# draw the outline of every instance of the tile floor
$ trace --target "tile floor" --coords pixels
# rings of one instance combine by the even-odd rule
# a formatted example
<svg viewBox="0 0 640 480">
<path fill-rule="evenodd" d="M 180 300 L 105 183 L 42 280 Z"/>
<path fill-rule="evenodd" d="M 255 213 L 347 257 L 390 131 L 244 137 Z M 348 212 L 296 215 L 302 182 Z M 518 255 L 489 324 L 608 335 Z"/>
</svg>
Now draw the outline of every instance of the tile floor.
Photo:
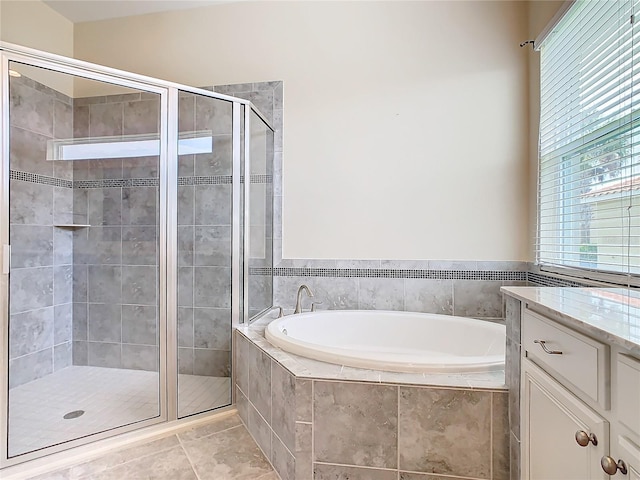
<svg viewBox="0 0 640 480">
<path fill-rule="evenodd" d="M 82 366 L 72 366 L 37 380 L 11 389 L 9 393 L 9 455 L 15 455 L 153 417 L 158 416 L 158 374 L 154 372 Z M 181 417 L 230 404 L 229 378 L 179 375 L 179 413 Z M 71 419 L 63 419 L 64 415 L 75 410 L 84 410 L 84 415 Z"/>
<path fill-rule="evenodd" d="M 129 447 L 65 469 L 31 478 L 31 480 L 136 480 L 140 479 L 175 480 L 280 480 L 242 424 L 238 415 L 234 413 L 197 427 L 134 447 Z"/>
</svg>

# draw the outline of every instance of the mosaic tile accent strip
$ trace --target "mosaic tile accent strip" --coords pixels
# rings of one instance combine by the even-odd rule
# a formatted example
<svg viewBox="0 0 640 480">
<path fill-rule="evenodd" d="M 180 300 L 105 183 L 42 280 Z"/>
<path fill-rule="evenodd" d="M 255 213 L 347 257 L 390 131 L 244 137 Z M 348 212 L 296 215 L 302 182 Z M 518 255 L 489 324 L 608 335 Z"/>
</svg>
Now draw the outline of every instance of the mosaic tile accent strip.
<svg viewBox="0 0 640 480">
<path fill-rule="evenodd" d="M 91 180 L 78 180 L 73 182 L 73 188 L 82 189 L 107 188 L 140 187 L 155 187 L 159 186 L 159 179 L 155 178 L 141 178 L 137 179 L 133 178 L 134 179 L 113 179 Z"/>
<path fill-rule="evenodd" d="M 70 180 L 63 179 L 25 172 L 14 170 L 10 170 L 10 179 L 53 186 L 67 188 L 73 188 L 73 182 Z"/>
<path fill-rule="evenodd" d="M 273 183 L 273 177 L 272 175 L 262 174 L 251 174 L 250 177 L 250 183 L 253 184 L 268 184 Z"/>
<path fill-rule="evenodd" d="M 579 282 L 563 279 L 540 274 L 537 273 L 527 272 L 527 282 L 531 284 L 531 286 L 539 286 L 562 287 L 584 287 L 588 285 Z"/>
<path fill-rule="evenodd" d="M 232 184 L 232 175 L 219 175 L 217 176 L 200 176 L 178 177 L 178 185 L 181 186 L 206 185 Z"/>
<path fill-rule="evenodd" d="M 277 267 L 273 269 L 273 276 L 331 277 L 352 277 L 375 278 L 411 278 L 445 280 L 488 280 L 511 281 L 527 281 L 527 272 L 511 271 L 493 271 L 433 270 L 418 269 L 414 270 L 404 269 L 368 269 L 346 268 L 287 268 Z M 263 268 L 250 268 L 250 275 L 271 275 L 271 268 L 265 267 Z"/>
<path fill-rule="evenodd" d="M 250 174 L 250 184 L 273 184 L 273 176 L 265 174 Z M 245 176 L 241 174 L 240 179 L 240 183 L 243 184 L 245 183 Z"/>
</svg>

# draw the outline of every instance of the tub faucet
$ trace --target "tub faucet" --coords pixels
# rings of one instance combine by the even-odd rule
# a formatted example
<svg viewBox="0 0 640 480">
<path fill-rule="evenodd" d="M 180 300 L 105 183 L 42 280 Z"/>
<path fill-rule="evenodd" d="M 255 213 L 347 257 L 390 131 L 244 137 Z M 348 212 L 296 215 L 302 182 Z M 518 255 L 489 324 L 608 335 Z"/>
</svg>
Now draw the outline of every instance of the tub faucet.
<svg viewBox="0 0 640 480">
<path fill-rule="evenodd" d="M 299 287 L 297 294 L 296 303 L 294 313 L 295 314 L 301 313 L 302 311 L 301 303 L 302 299 L 302 295 L 303 291 L 310 297 L 314 296 L 310 289 L 305 285 L 304 284 Z"/>
</svg>

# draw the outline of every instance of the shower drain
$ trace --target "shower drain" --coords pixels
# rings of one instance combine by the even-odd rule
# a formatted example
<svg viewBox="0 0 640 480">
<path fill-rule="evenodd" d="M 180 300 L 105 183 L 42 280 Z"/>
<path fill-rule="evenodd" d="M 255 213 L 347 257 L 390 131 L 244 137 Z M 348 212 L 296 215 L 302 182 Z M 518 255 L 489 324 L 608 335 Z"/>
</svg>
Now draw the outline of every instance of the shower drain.
<svg viewBox="0 0 640 480">
<path fill-rule="evenodd" d="M 81 416 L 86 412 L 82 410 L 81 410 L 77 410 L 68 413 L 63 416 L 64 419 L 73 419 Z"/>
</svg>

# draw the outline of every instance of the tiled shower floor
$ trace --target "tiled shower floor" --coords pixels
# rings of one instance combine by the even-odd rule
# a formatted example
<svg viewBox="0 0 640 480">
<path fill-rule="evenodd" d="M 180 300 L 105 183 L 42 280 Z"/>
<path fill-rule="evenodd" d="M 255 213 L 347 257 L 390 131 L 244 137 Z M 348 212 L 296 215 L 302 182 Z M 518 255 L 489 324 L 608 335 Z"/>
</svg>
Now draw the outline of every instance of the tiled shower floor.
<svg viewBox="0 0 640 480">
<path fill-rule="evenodd" d="M 158 373 L 145 371 L 83 366 L 72 366 L 42 378 L 11 389 L 9 393 L 9 456 L 15 455 L 156 416 L 159 414 L 158 403 Z M 179 417 L 230 404 L 229 378 L 186 375 L 179 375 Z M 74 419 L 63 419 L 64 415 L 75 410 L 84 410 L 84 414 Z"/>
</svg>

